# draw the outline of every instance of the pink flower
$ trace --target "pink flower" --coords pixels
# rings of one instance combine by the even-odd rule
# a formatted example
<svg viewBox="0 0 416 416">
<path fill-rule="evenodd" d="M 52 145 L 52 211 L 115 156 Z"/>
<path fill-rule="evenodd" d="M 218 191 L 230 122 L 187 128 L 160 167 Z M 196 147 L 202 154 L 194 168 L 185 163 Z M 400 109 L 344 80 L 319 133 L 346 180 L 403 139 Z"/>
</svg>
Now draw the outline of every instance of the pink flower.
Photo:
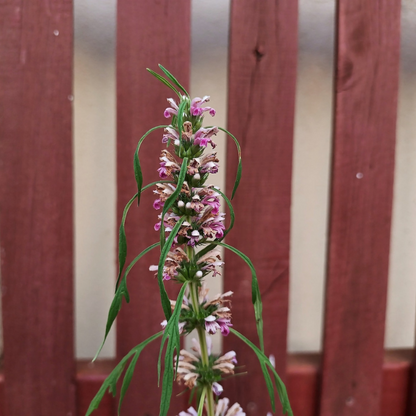
<svg viewBox="0 0 416 416">
<path fill-rule="evenodd" d="M 205 330 L 210 334 L 215 334 L 220 327 L 218 323 L 216 321 L 216 317 L 212 315 L 209 315 L 209 316 L 205 318 Z"/>
<path fill-rule="evenodd" d="M 216 406 L 215 416 L 246 416 L 246 414 L 238 403 L 235 403 L 230 409 L 229 406 L 229 400 L 228 398 L 224 398 L 219 400 Z"/>
<path fill-rule="evenodd" d="M 184 322 L 180 322 L 178 325 L 180 335 L 183 331 L 183 329 L 186 323 Z M 162 321 L 160 325 L 161 325 L 163 329 L 165 329 L 167 325 L 167 320 L 163 320 L 165 321 Z"/>
<path fill-rule="evenodd" d="M 154 209 L 158 210 L 161 209 L 164 204 L 160 199 L 156 199 L 153 204 Z M 160 226 L 159 227 L 160 229 Z"/>
<path fill-rule="evenodd" d="M 210 143 L 213 149 L 217 145 L 212 141 L 211 137 L 219 132 L 218 127 L 204 128 L 201 127 L 195 134 L 194 137 L 194 144 L 203 147 L 207 147 L 208 143 Z"/>
<path fill-rule="evenodd" d="M 190 236 L 187 236 L 188 239 L 189 237 L 188 245 L 194 247 L 195 245 L 199 240 L 201 236 L 197 230 L 193 230 L 195 231 L 192 231 Z"/>
<path fill-rule="evenodd" d="M 173 128 L 172 127 L 168 127 L 164 129 L 165 133 L 163 136 L 162 141 L 163 143 L 167 143 L 169 139 L 173 140 L 174 141 L 179 139 L 179 135 L 177 131 Z"/>
<path fill-rule="evenodd" d="M 213 116 L 216 114 L 216 110 L 210 107 L 202 107 L 202 105 L 210 100 L 210 96 L 205 96 L 201 99 L 200 97 L 195 97 L 191 102 L 191 106 L 190 111 L 193 116 L 201 116 L 204 112 L 209 111 L 210 115 Z"/>
<path fill-rule="evenodd" d="M 222 318 L 220 318 L 216 321 L 219 325 L 222 336 L 228 336 L 230 332 L 229 326 L 230 327 L 234 326 L 231 323 L 230 319 Z"/>
<path fill-rule="evenodd" d="M 172 98 L 168 98 L 167 100 L 171 106 L 165 109 L 164 114 L 165 118 L 170 118 L 172 114 L 173 115 L 177 115 L 178 109 L 179 109 L 177 104 L 176 103 Z"/>
<path fill-rule="evenodd" d="M 231 323 L 230 319 L 224 318 L 217 318 L 219 317 L 213 315 L 209 315 L 209 316 L 205 318 L 205 327 L 206 331 L 210 334 L 215 334 L 219 329 L 223 336 L 227 336 L 230 332 L 229 327 L 233 326 Z"/>
<path fill-rule="evenodd" d="M 186 412 L 185 411 L 181 411 L 179 414 L 179 416 L 197 416 L 197 412 L 193 407 L 189 407 L 191 408 L 188 408 Z"/>
<path fill-rule="evenodd" d="M 215 382 L 212 385 L 212 390 L 216 396 L 222 395 L 220 394 L 223 392 L 223 388 L 219 383 Z"/>
<path fill-rule="evenodd" d="M 214 215 L 217 215 L 219 212 L 220 205 L 220 201 L 218 197 L 214 195 L 210 195 L 210 196 L 203 197 L 205 198 L 200 202 L 205 205 L 209 205 L 213 207 L 212 211 L 210 212 Z"/>
<path fill-rule="evenodd" d="M 223 223 L 225 215 L 225 213 L 219 213 L 214 217 L 210 217 L 203 222 L 202 225 L 204 236 L 208 238 L 222 238 L 224 234 L 225 227 Z"/>
</svg>

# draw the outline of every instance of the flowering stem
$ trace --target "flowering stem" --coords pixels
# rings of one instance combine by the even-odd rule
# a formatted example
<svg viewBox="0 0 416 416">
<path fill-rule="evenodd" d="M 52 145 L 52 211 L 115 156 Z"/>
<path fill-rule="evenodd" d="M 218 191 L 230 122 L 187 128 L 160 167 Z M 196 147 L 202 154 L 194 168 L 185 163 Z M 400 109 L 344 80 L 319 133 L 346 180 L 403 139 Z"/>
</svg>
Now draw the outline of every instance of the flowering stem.
<svg viewBox="0 0 416 416">
<path fill-rule="evenodd" d="M 205 333 L 204 329 L 198 326 L 197 332 L 198 332 L 200 347 L 201 345 L 201 357 L 203 365 L 207 367 L 209 366 L 209 360 L 207 347 Z M 208 385 L 205 387 L 206 391 L 207 412 L 208 416 L 214 416 L 214 401 L 212 389 L 212 385 Z"/>
<path fill-rule="evenodd" d="M 197 330 L 201 352 L 201 360 L 203 365 L 208 368 L 209 366 L 209 357 L 204 328 L 199 326 Z M 211 385 L 205 386 L 205 392 L 207 408 L 207 416 L 214 416 L 215 407 L 214 403 L 214 399 Z M 189 284 L 190 289 L 190 293 L 193 306 L 198 315 L 200 308 L 198 294 L 198 288 L 196 283 L 192 282 Z M 191 247 L 191 250 L 187 250 L 188 257 L 191 259 L 194 255 L 194 251 Z M 201 399 L 204 400 L 204 395 L 205 394 L 201 395 Z"/>
</svg>

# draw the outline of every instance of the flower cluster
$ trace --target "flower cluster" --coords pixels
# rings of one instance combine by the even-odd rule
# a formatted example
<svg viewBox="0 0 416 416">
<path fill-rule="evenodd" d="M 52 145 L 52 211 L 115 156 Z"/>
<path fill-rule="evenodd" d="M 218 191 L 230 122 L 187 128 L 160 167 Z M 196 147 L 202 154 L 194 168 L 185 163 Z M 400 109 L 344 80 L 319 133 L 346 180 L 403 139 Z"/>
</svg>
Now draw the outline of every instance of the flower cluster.
<svg viewBox="0 0 416 416">
<path fill-rule="evenodd" d="M 220 382 L 222 375 L 230 375 L 234 374 L 234 369 L 237 362 L 235 352 L 231 351 L 217 358 L 211 354 L 211 338 L 207 336 L 206 339 L 209 362 L 209 366 L 205 366 L 202 362 L 201 357 L 202 352 L 199 342 L 194 338 L 192 339 L 193 345 L 192 349 L 194 353 L 189 352 L 184 349 L 180 351 L 177 374 L 177 380 L 181 385 L 182 381 L 190 390 L 197 386 L 201 387 L 210 386 L 214 394 L 218 396 L 223 392 L 223 388 Z M 175 366 L 176 368 L 176 359 Z"/>
<path fill-rule="evenodd" d="M 203 327 L 208 334 L 214 334 L 219 330 L 223 336 L 227 336 L 230 331 L 232 314 L 229 306 L 231 306 L 231 300 L 227 298 L 232 296 L 233 292 L 229 291 L 223 294 L 218 294 L 210 301 L 207 295 L 209 290 L 203 281 L 199 289 L 198 303 L 194 306 L 187 296 L 184 296 L 181 308 L 181 314 L 179 318 L 179 327 L 180 333 L 189 333 L 196 328 Z M 176 301 L 171 301 L 172 312 L 176 305 Z M 164 329 L 168 323 L 165 319 L 161 324 Z"/>
<path fill-rule="evenodd" d="M 218 401 L 215 408 L 215 416 L 246 416 L 246 414 L 238 403 L 236 403 L 229 407 L 230 402 L 228 398 L 223 398 Z M 180 412 L 178 416 L 198 416 L 197 412 L 192 406 L 185 411 Z"/>
<path fill-rule="evenodd" d="M 91 403 L 86 415 L 88 416 L 96 409 L 106 390 L 114 391 L 115 382 L 119 379 L 130 357 L 134 356 L 124 376 L 123 388 L 130 383 L 128 379 L 142 349 L 157 338 L 162 337 L 158 363 L 159 374 L 162 367 L 161 359 L 165 344 L 163 384 L 160 411 L 160 416 L 167 416 L 172 392 L 172 377 L 185 388 L 191 390 L 191 399 L 196 396 L 198 412 L 192 406 L 186 411 L 180 412 L 179 416 L 246 416 L 238 402 L 231 405 L 229 399 L 222 398 L 224 379 L 235 376 L 237 360 L 235 351 L 229 351 L 222 355 L 212 355 L 210 335 L 217 333 L 227 337 L 231 332 L 246 343 L 257 355 L 266 381 L 272 405 L 274 411 L 274 390 L 270 388 L 270 377 L 267 371 L 273 371 L 275 383 L 285 413 L 293 416 L 284 386 L 275 372 L 272 363 L 264 354 L 263 328 L 261 294 L 253 264 L 245 254 L 223 242 L 234 223 L 234 212 L 230 201 L 220 189 L 208 183 L 209 175 L 218 173 L 219 163 L 213 138 L 221 130 L 233 139 L 238 149 L 239 162 L 232 197 L 237 189 L 241 175 L 241 150 L 237 139 L 225 129 L 214 126 L 204 127 L 203 122 L 205 114 L 215 115 L 215 109 L 207 105 L 210 96 L 191 98 L 171 73 L 159 65 L 166 78 L 149 69 L 154 76 L 178 94 L 179 101 L 168 98 L 169 107 L 165 109 L 164 116 L 170 121 L 170 125 L 153 127 L 139 140 L 134 158 L 135 175 L 137 184 L 137 194 L 128 202 L 124 211 L 119 236 L 119 271 L 114 298 L 108 316 L 105 339 L 121 307 L 123 296 L 128 303 L 129 297 L 126 279 L 129 272 L 138 259 L 151 250 L 159 246 L 160 250 L 159 264 L 150 266 L 150 271 L 156 272 L 163 310 L 166 320 L 161 323 L 163 331 L 153 335 L 130 351 L 107 378 Z M 158 219 L 153 228 L 160 233 L 159 242 L 151 245 L 140 253 L 124 271 L 128 247 L 124 225 L 127 213 L 135 198 L 140 203 L 140 193 L 151 185 L 143 187 L 143 177 L 140 165 L 139 152 L 140 145 L 150 132 L 163 127 L 162 142 L 165 146 L 160 154 L 158 172 L 160 180 L 155 183 L 153 208 L 159 212 Z M 231 305 L 232 290 L 210 297 L 204 279 L 209 275 L 219 275 L 224 264 L 220 250 L 221 246 L 234 252 L 248 264 L 252 273 L 252 298 L 259 339 L 259 348 L 233 328 Z M 194 332 L 198 334 L 198 340 L 193 339 L 192 351 L 180 350 L 180 337 Z M 169 300 L 165 285 L 172 280 L 180 286 L 178 300 Z M 229 227 L 225 227 L 225 215 L 220 208 L 221 197 L 226 200 L 231 216 Z"/>
<path fill-rule="evenodd" d="M 215 152 L 205 152 L 208 146 L 216 147 L 213 137 L 219 132 L 217 127 L 201 127 L 204 113 L 209 112 L 210 116 L 215 116 L 215 110 L 205 105 L 209 100 L 208 96 L 191 100 L 184 96 L 178 105 L 173 99 L 168 99 L 170 106 L 164 112 L 165 117 L 172 118 L 172 124 L 165 129 L 162 141 L 167 147 L 161 151 L 158 173 L 163 182 L 158 183 L 154 192 L 156 197 L 153 206 L 156 210 L 162 210 L 173 194 L 178 195 L 162 218 L 163 213 L 159 214 L 158 221 L 153 228 L 159 232 L 163 221 L 164 230 L 167 236 L 173 230 L 178 221 L 182 221 L 164 263 L 163 280 L 174 280 L 181 283 L 191 282 L 188 293 L 183 297 L 178 325 L 180 333 L 189 333 L 195 329 L 205 333 L 199 340 L 193 339 L 192 353 L 181 349 L 177 366 L 177 382 L 192 390 L 196 387 L 209 389 L 216 396 L 221 395 L 223 388 L 220 382 L 224 375 L 233 375 L 237 356 L 233 350 L 217 358 L 211 354 L 211 340 L 208 334 L 220 333 L 227 337 L 232 326 L 231 319 L 231 291 L 208 298 L 208 290 L 203 279 L 209 274 L 218 275 L 223 265 L 219 248 L 215 247 L 199 255 L 195 252 L 196 247 L 219 241 L 224 237 L 225 229 L 224 220 L 226 215 L 220 211 L 220 193 L 214 186 L 205 184 L 210 174 L 218 173 L 219 161 Z M 245 415 L 237 403 L 228 409 L 228 399 L 218 400 L 215 411 L 217 416 Z M 179 183 L 180 174 L 184 156 L 188 160 L 183 182 Z M 191 407 L 187 413 L 181 412 L 181 416 L 195 413 Z M 159 266 L 153 265 L 149 270 L 157 272 Z M 174 152 L 169 152 L 168 147 L 172 142 L 174 147 Z M 172 312 L 175 308 L 177 301 L 171 301 Z M 215 404 L 211 399 L 211 414 Z M 161 323 L 164 329 L 167 324 L 166 320 Z M 178 114 L 181 108 L 185 110 L 182 115 Z M 182 126 L 177 125 L 181 117 Z M 207 398 L 207 407 L 210 402 Z"/>
</svg>

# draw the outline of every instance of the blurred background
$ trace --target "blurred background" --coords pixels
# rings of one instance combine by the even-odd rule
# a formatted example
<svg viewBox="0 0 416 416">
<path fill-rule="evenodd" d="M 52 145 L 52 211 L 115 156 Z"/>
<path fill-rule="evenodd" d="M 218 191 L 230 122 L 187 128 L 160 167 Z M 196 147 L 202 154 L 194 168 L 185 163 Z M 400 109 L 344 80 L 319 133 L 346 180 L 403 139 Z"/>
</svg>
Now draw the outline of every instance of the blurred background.
<svg viewBox="0 0 416 416">
<path fill-rule="evenodd" d="M 78 358 L 92 358 L 102 339 L 108 308 L 112 300 L 116 269 L 116 234 L 119 220 L 116 216 L 116 124 L 115 46 L 116 0 L 75 0 L 74 117 L 75 195 L 76 331 L 76 354 Z M 299 0 L 299 45 L 292 194 L 290 296 L 288 345 L 290 352 L 321 350 L 329 175 L 333 66 L 334 0 Z M 415 339 L 416 266 L 416 112 L 416 1 L 402 0 L 402 40 L 393 219 L 385 344 L 387 348 L 412 347 Z M 227 64 L 229 0 L 192 0 L 191 96 L 211 95 L 211 104 L 217 110 L 216 125 L 226 125 Z M 113 330 L 102 353 L 102 357 L 115 357 L 115 339 Z M 225 160 L 225 141 L 219 136 L 217 140 L 220 160 Z M 224 169 L 216 175 L 215 183 L 224 189 Z M 221 280 L 212 280 L 213 292 L 220 290 Z M 143 67 L 136 69 L 149 77 Z M 159 162 L 155 154 L 155 170 Z"/>
</svg>

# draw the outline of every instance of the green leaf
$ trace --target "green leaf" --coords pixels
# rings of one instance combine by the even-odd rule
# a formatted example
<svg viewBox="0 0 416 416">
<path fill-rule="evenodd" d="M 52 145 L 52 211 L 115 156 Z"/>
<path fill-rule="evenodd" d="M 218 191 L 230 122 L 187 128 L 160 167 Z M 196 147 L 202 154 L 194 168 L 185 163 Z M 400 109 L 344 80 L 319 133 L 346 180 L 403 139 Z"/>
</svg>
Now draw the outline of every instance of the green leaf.
<svg viewBox="0 0 416 416">
<path fill-rule="evenodd" d="M 130 384 L 134 371 L 137 361 L 139 357 L 140 353 L 136 353 L 133 358 L 129 365 L 129 366 L 125 374 L 120 393 L 120 396 L 118 410 L 118 415 L 120 415 L 121 407 L 126 393 Z"/>
<path fill-rule="evenodd" d="M 206 389 L 204 388 L 200 397 L 199 401 L 198 412 L 197 416 L 202 416 L 203 412 L 204 404 L 206 393 Z"/>
<path fill-rule="evenodd" d="M 256 322 L 257 329 L 260 345 L 261 350 L 264 351 L 263 330 L 262 305 L 261 296 L 258 281 L 255 269 L 250 259 L 243 253 L 237 249 L 227 244 L 220 242 L 212 242 L 207 248 L 217 246 L 217 245 L 222 246 L 228 249 L 236 254 L 246 262 L 249 267 L 251 271 L 252 279 L 252 302 L 254 307 Z M 205 249 L 197 253 L 197 258 L 199 258 L 206 254 Z"/>
<path fill-rule="evenodd" d="M 163 279 L 163 270 L 166 258 L 173 243 L 173 241 L 180 227 L 185 220 L 185 217 L 182 217 L 176 224 L 170 234 L 161 252 L 158 267 L 158 280 L 160 292 L 162 307 L 166 318 L 169 322 L 171 315 L 171 307 L 168 295 L 164 286 Z"/>
<path fill-rule="evenodd" d="M 274 390 L 273 383 L 271 379 L 270 374 L 268 373 L 266 365 L 262 362 L 260 362 L 260 366 L 262 370 L 264 378 L 265 378 L 266 385 L 269 395 L 271 402 L 271 406 L 273 410 L 274 413 L 275 411 L 275 403 Z"/>
<path fill-rule="evenodd" d="M 238 157 L 239 159 L 237 173 L 236 178 L 233 189 L 231 199 L 233 199 L 236 191 L 240 182 L 241 177 L 242 173 L 242 163 L 241 152 L 241 148 L 238 141 L 235 137 L 234 135 L 233 135 L 225 129 L 220 127 L 217 128 L 230 136 L 234 141 L 237 147 L 238 153 Z"/>
<path fill-rule="evenodd" d="M 220 190 L 218 188 L 214 188 L 215 192 L 218 192 L 224 199 L 227 204 L 230 211 L 230 215 L 231 221 L 230 219 L 230 224 L 229 228 L 225 231 L 223 236 L 220 240 L 221 242 L 233 227 L 235 219 L 235 215 L 233 207 L 230 201 L 226 195 Z"/>
<path fill-rule="evenodd" d="M 101 387 L 91 402 L 89 407 L 85 416 L 89 416 L 93 411 L 97 409 L 107 390 L 108 389 L 115 397 L 117 390 L 117 382 L 121 375 L 129 359 L 133 355 L 140 355 L 141 351 L 150 343 L 159 337 L 163 335 L 163 331 L 157 333 L 133 348 L 120 362 L 114 369 L 106 379 L 103 383 Z"/>
<path fill-rule="evenodd" d="M 293 413 L 290 404 L 285 385 L 280 378 L 274 368 L 267 356 L 262 351 L 243 335 L 234 329 L 230 327 L 230 331 L 244 342 L 253 350 L 256 355 L 258 359 L 265 378 L 271 401 L 273 410 L 275 413 L 274 398 L 274 392 L 273 387 L 270 391 L 270 382 L 271 384 L 270 376 L 267 370 L 267 366 L 271 370 L 274 376 L 275 384 L 278 392 L 279 398 L 283 408 L 283 413 L 288 415 L 293 416 Z"/>
<path fill-rule="evenodd" d="M 186 175 L 188 162 L 188 158 L 184 157 L 176 186 L 175 190 L 167 199 L 163 207 L 161 219 L 160 236 L 160 240 L 161 248 L 163 248 L 165 243 L 165 235 L 164 218 L 168 210 L 172 207 L 181 191 Z"/>
<path fill-rule="evenodd" d="M 178 128 L 178 135 L 180 140 L 182 140 L 183 124 L 183 116 L 184 110 L 187 104 L 188 103 L 184 100 L 182 100 L 179 105 L 177 118 Z"/>
<path fill-rule="evenodd" d="M 122 218 L 119 229 L 119 251 L 118 255 L 119 261 L 119 271 L 116 284 L 116 290 L 117 290 L 121 276 L 125 263 L 127 255 L 127 244 L 125 230 L 125 223 L 128 212 L 132 204 L 137 197 L 138 194 L 135 194 L 126 205 L 123 212 Z M 160 180 L 162 181 L 157 181 L 149 184 L 142 188 L 142 192 L 147 189 L 159 183 L 175 183 L 172 181 Z"/>
<path fill-rule="evenodd" d="M 190 97 L 187 91 L 186 90 L 177 80 L 171 73 L 160 64 L 158 66 L 173 83 L 189 97 Z"/>
<path fill-rule="evenodd" d="M 181 94 L 177 91 L 175 87 L 170 84 L 166 79 L 152 70 L 148 68 L 146 68 L 149 73 L 150 73 L 167 86 L 171 89 L 181 98 L 182 98 Z"/>
<path fill-rule="evenodd" d="M 137 185 L 138 191 L 138 206 L 140 203 L 140 198 L 143 180 L 143 178 L 139 159 L 138 154 L 140 147 L 145 138 L 152 132 L 157 129 L 169 127 L 168 125 L 162 125 L 154 127 L 146 132 L 141 138 L 138 143 L 134 156 L 134 167 L 135 177 Z"/>
<path fill-rule="evenodd" d="M 112 325 L 118 314 L 121 308 L 123 296 L 129 303 L 129 295 L 126 282 L 127 276 L 132 268 L 141 257 L 153 249 L 157 247 L 161 243 L 157 242 L 148 247 L 144 250 L 137 256 L 134 259 L 127 268 L 119 285 L 117 289 L 110 307 L 108 314 L 104 339 L 93 360 L 95 361 L 102 349 Z"/>
<path fill-rule="evenodd" d="M 161 344 L 158 362 L 158 376 L 160 379 L 161 363 L 161 354 L 166 340 L 168 339 L 164 362 L 164 369 L 162 385 L 162 391 L 160 407 L 160 416 L 166 416 L 169 409 L 174 377 L 173 358 L 175 349 L 177 353 L 177 364 L 178 366 L 180 347 L 180 337 L 178 325 L 184 295 L 188 282 L 185 282 L 182 287 L 178 295 L 173 313 L 168 322 L 164 332 Z"/>
</svg>

